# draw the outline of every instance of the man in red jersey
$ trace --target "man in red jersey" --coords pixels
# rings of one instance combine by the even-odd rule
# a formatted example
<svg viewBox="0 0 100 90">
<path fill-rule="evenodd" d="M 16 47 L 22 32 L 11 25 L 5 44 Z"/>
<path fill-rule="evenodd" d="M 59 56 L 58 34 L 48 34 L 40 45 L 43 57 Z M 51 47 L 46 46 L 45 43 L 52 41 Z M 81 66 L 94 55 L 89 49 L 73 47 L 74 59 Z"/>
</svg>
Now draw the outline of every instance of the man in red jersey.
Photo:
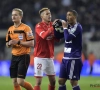
<svg viewBox="0 0 100 90">
<path fill-rule="evenodd" d="M 34 75 L 36 78 L 36 82 L 34 88 L 34 90 L 41 90 L 41 88 L 40 87 L 43 75 L 44 72 L 48 77 L 50 84 L 48 86 L 48 90 L 55 90 L 55 75 L 54 64 L 53 60 L 54 56 L 54 41 L 57 40 L 54 36 L 54 29 L 52 25 L 53 23 L 51 21 L 51 13 L 49 9 L 47 8 L 42 8 L 39 12 L 40 16 L 42 20 L 41 22 L 36 25 L 35 29 L 36 39 L 36 43 L 34 51 L 34 66 L 35 70 L 34 68 L 35 72 Z"/>
</svg>

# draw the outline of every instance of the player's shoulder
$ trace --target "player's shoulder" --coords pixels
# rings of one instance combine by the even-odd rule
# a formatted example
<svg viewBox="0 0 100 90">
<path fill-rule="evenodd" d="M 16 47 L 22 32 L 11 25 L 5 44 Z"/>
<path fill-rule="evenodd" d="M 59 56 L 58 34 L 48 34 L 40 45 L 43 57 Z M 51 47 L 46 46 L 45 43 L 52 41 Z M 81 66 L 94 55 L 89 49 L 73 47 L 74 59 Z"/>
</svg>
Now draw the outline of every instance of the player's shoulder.
<svg viewBox="0 0 100 90">
<path fill-rule="evenodd" d="M 24 31 L 30 31 L 31 29 L 32 28 L 28 25 L 24 23 L 22 23 L 21 25 L 21 29 L 22 27 Z"/>
<path fill-rule="evenodd" d="M 26 28 L 30 28 L 30 26 L 24 23 L 22 23 L 21 26 Z"/>
<path fill-rule="evenodd" d="M 79 23 L 77 23 L 77 27 L 82 28 L 82 25 Z"/>
<path fill-rule="evenodd" d="M 40 22 L 36 24 L 36 28 L 42 27 L 44 25 L 42 24 L 44 23 Z"/>
<path fill-rule="evenodd" d="M 14 26 L 15 25 L 13 25 L 9 27 L 8 30 L 8 31 L 13 30 Z"/>
<path fill-rule="evenodd" d="M 36 28 L 37 27 L 41 25 L 43 24 L 40 22 L 36 24 Z"/>
<path fill-rule="evenodd" d="M 77 23 L 77 29 L 81 31 L 83 30 L 82 25 L 79 23 Z"/>
</svg>

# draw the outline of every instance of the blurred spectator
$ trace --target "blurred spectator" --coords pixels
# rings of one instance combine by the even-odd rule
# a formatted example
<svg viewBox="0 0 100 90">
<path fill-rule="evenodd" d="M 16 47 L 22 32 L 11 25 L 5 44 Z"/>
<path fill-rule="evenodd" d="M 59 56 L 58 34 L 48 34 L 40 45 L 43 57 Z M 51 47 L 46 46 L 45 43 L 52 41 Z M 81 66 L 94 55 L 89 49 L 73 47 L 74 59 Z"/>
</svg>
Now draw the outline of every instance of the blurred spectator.
<svg viewBox="0 0 100 90">
<path fill-rule="evenodd" d="M 70 6 L 71 4 L 71 0 L 62 0 L 62 5 L 65 6 Z"/>
<path fill-rule="evenodd" d="M 85 43 L 86 45 L 83 45 L 83 51 L 86 58 L 87 58 L 87 49 L 85 48 L 88 42 L 89 40 L 93 42 L 96 41 L 100 41 L 100 12 L 99 14 L 100 10 L 99 8 L 100 4 L 100 0 L 47 0 L 49 1 L 41 0 L 15 0 L 17 1 L 13 0 L 0 0 L 0 30 L 5 30 L 10 26 L 12 25 L 11 19 L 10 15 L 11 17 L 11 11 L 12 9 L 17 7 L 22 9 L 24 12 L 23 22 L 27 24 L 32 28 L 34 34 L 34 28 L 37 22 L 38 23 L 40 21 L 39 14 L 38 15 L 38 10 L 43 7 L 47 7 L 50 8 L 50 9 L 52 13 L 52 20 L 56 19 L 57 18 L 64 19 L 65 21 L 66 17 L 66 13 L 68 9 L 75 9 L 78 13 L 79 14 L 78 19 L 79 17 L 78 21 L 82 24 L 83 30 L 83 34 L 84 40 L 83 38 L 83 43 Z M 59 45 L 65 42 L 64 41 L 63 39 L 62 42 L 56 44 L 56 43 L 54 44 Z M 0 47 L 0 48 L 2 52 L 2 47 Z M 4 49 L 4 46 L 3 47 Z M 1 56 L 2 58 L 2 55 Z"/>
<path fill-rule="evenodd" d="M 90 41 L 100 41 L 100 31 L 96 31 L 98 32 L 94 32 L 93 36 L 90 38 Z"/>
<path fill-rule="evenodd" d="M 8 28 L 9 25 L 11 25 L 11 23 L 9 19 L 9 15 L 12 9 L 16 7 L 21 8 L 24 12 L 24 17 L 25 19 L 29 18 L 30 21 L 27 21 L 33 23 L 33 28 L 35 23 L 36 25 L 37 18 L 33 18 L 36 17 L 38 14 L 38 10 L 42 7 L 48 7 L 50 8 L 52 13 L 56 15 L 56 19 L 58 16 L 62 17 L 66 12 L 66 10 L 71 8 L 76 10 L 79 14 L 79 22 L 83 25 L 84 29 L 84 32 L 88 32 L 93 24 L 96 29 L 100 27 L 100 21 L 99 23 L 100 17 L 99 18 L 100 14 L 99 11 L 100 0 L 75 0 L 77 1 L 71 0 L 48 0 L 46 3 L 45 0 L 18 0 L 15 1 L 11 0 L 7 1 L 9 0 L 1 0 L 0 7 L 1 5 L 0 10 L 0 21 L 1 19 L 0 23 L 1 29 Z M 26 23 L 26 20 L 25 21 Z"/>
<path fill-rule="evenodd" d="M 90 52 L 88 56 L 89 63 L 90 67 L 90 70 L 89 75 L 91 75 L 93 70 L 93 65 L 96 59 L 96 58 L 93 52 Z"/>
<path fill-rule="evenodd" d="M 6 59 L 5 58 L 5 53 L 6 55 L 5 50 L 5 45 L 6 41 L 5 43 L 5 38 L 0 38 L 0 60 Z"/>
</svg>

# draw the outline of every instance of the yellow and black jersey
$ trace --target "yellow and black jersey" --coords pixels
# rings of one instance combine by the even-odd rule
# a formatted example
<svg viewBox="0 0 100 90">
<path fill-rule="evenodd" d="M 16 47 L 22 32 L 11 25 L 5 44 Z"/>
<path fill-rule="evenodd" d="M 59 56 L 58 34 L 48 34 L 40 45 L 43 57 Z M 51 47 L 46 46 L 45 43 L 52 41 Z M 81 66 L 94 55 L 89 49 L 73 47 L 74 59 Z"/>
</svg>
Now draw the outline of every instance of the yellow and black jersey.
<svg viewBox="0 0 100 90">
<path fill-rule="evenodd" d="M 29 41 L 34 39 L 34 38 L 31 28 L 27 25 L 23 23 L 22 23 L 17 27 L 14 26 L 14 25 L 9 28 L 6 36 L 6 42 L 10 42 L 8 41 L 15 39 L 16 40 L 25 41 Z M 21 45 L 16 44 L 18 45 L 13 45 L 12 50 L 12 54 L 17 56 L 25 54 L 28 54 L 30 51 L 30 47 L 26 47 Z"/>
</svg>

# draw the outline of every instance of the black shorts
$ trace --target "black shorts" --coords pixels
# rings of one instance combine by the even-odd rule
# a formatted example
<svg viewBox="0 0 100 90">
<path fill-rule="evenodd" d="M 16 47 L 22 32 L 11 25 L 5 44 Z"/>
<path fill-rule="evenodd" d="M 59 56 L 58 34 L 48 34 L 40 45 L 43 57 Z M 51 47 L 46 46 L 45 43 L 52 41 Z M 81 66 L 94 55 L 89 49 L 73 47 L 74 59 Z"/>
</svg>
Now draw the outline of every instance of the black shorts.
<svg viewBox="0 0 100 90">
<path fill-rule="evenodd" d="M 10 77 L 13 78 L 21 78 L 25 79 L 27 72 L 28 67 L 30 62 L 30 55 L 29 54 L 26 54 L 18 56 L 12 55 L 12 56 L 10 68 Z"/>
</svg>

